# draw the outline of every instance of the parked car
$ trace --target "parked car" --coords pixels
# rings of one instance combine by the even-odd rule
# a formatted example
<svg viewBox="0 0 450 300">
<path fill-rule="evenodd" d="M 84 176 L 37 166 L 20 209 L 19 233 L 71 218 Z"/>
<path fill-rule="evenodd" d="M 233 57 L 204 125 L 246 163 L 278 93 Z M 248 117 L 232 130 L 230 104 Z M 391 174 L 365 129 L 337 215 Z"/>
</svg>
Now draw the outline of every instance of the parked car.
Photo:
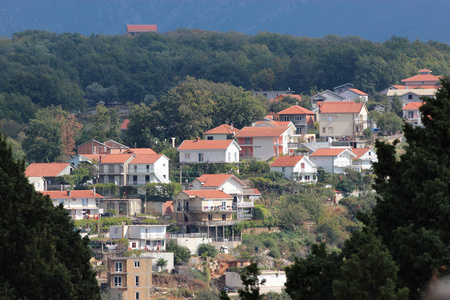
<svg viewBox="0 0 450 300">
<path fill-rule="evenodd" d="M 132 222 L 133 225 L 139 225 L 143 224 L 142 220 L 137 219 L 133 219 Z"/>
<path fill-rule="evenodd" d="M 113 214 L 109 212 L 104 212 L 106 213 L 102 213 L 101 212 L 100 217 L 113 217 L 114 215 Z"/>
</svg>

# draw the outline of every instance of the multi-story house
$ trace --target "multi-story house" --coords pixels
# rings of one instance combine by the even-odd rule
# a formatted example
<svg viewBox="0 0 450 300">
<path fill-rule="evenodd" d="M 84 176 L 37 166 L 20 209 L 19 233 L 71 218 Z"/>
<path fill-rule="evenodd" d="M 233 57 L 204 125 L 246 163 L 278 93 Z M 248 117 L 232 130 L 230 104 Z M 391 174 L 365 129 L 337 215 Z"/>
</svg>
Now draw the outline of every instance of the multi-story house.
<svg viewBox="0 0 450 300">
<path fill-rule="evenodd" d="M 209 130 L 203 133 L 204 139 L 207 140 L 222 140 L 233 139 L 234 135 L 240 130 L 233 126 L 233 124 L 229 125 L 227 124 L 223 124 L 219 126 Z"/>
<path fill-rule="evenodd" d="M 344 148 L 321 148 L 312 153 L 309 157 L 310 161 L 314 163 L 317 168 L 323 168 L 326 172 L 333 173 L 344 173 L 346 169 L 351 169 L 353 159 L 357 156 L 351 150 Z"/>
<path fill-rule="evenodd" d="M 233 205 L 233 197 L 220 190 L 205 190 L 184 190 L 177 195 L 174 206 L 174 218 L 181 230 L 187 233 L 206 233 L 208 238 L 215 240 L 226 237 L 226 232 L 239 220 L 233 220 L 233 214 L 237 212 Z"/>
<path fill-rule="evenodd" d="M 288 153 L 288 142 L 291 141 L 290 127 L 278 126 L 276 127 L 245 127 L 236 134 L 236 136 L 238 143 L 241 148 L 240 155 L 242 159 L 246 159 L 267 160 L 273 157 L 277 157 Z"/>
<path fill-rule="evenodd" d="M 307 156 L 279 156 L 270 166 L 270 172 L 279 172 L 283 173 L 285 178 L 301 182 L 309 183 L 313 183 L 317 182 L 317 169 L 314 163 L 313 164 Z"/>
<path fill-rule="evenodd" d="M 184 140 L 177 150 L 180 154 L 180 164 L 199 163 L 239 163 L 239 152 L 241 149 L 235 140 L 201 140 L 198 138 L 195 140 Z"/>
<path fill-rule="evenodd" d="M 278 114 L 281 121 L 292 122 L 296 129 L 295 134 L 302 135 L 306 134 L 308 129 L 313 129 L 314 125 L 315 113 L 309 110 L 298 105 L 295 105 L 279 112 Z"/>
<path fill-rule="evenodd" d="M 27 167 L 25 171 L 25 175 L 29 178 L 30 183 L 34 184 L 36 191 L 42 191 L 60 189 L 60 184 L 56 177 L 72 174 L 74 167 L 71 163 L 55 163 L 32 163 Z"/>
<path fill-rule="evenodd" d="M 110 238 L 113 239 L 128 238 L 129 244 L 127 248 L 135 250 L 166 251 L 166 229 L 167 225 L 121 225 L 119 226 L 110 226 Z"/>
<path fill-rule="evenodd" d="M 425 103 L 423 102 L 411 102 L 402 108 L 404 120 L 409 123 L 416 126 L 423 126 L 421 119 L 421 114 L 419 108 Z"/>
<path fill-rule="evenodd" d="M 357 156 L 353 158 L 352 166 L 353 165 L 354 170 L 361 172 L 361 171 L 371 169 L 373 165 L 373 163 L 378 162 L 377 155 L 375 151 L 373 149 L 369 148 L 353 148 L 351 151 Z"/>
<path fill-rule="evenodd" d="M 312 110 L 315 112 L 318 109 L 319 105 L 325 102 L 332 102 L 343 101 L 346 99 L 336 93 L 329 90 L 326 90 L 313 96 L 310 98 Z"/>
<path fill-rule="evenodd" d="M 405 85 L 405 88 L 408 89 L 422 88 L 425 89 L 434 89 L 440 86 L 440 82 L 441 76 L 431 75 L 432 71 L 428 69 L 423 69 L 418 71 L 419 74 L 402 80 L 402 81 Z"/>
<path fill-rule="evenodd" d="M 128 167 L 128 180 L 127 178 L 128 185 L 144 185 L 148 183 L 169 183 L 169 158 L 162 154 L 138 154 L 129 162 Z"/>
<path fill-rule="evenodd" d="M 363 136 L 364 129 L 368 128 L 368 111 L 364 103 L 356 103 L 352 101 L 344 101 L 342 102 L 325 102 L 320 105 L 318 117 L 319 125 L 319 135 L 322 137 L 358 137 Z"/>
<path fill-rule="evenodd" d="M 94 190 L 74 190 L 52 191 L 44 191 L 42 195 L 48 195 L 52 201 L 55 207 L 62 204 L 69 214 L 74 220 L 89 219 L 93 219 L 98 218 L 99 212 L 99 207 L 98 203 L 100 199 L 104 198 L 103 196 L 97 193 L 94 188 Z"/>
<path fill-rule="evenodd" d="M 388 91 L 387 96 L 391 101 L 395 96 L 399 97 L 401 101 L 403 106 L 405 106 L 413 102 L 421 102 L 422 97 L 436 98 L 435 97 L 436 89 L 414 89 L 410 90 L 408 89 L 405 89 L 401 90 L 392 90 Z"/>
<path fill-rule="evenodd" d="M 119 290 L 124 300 L 138 300 L 149 299 L 150 295 L 150 290 L 152 286 L 152 257 L 108 257 L 107 264 L 108 271 L 107 286 L 113 290 Z"/>
<path fill-rule="evenodd" d="M 136 154 L 130 153 L 124 154 L 108 154 L 100 158 L 98 165 L 98 179 L 99 183 L 114 183 L 121 186 L 128 184 L 128 172 L 129 164 L 136 156 Z"/>
<path fill-rule="evenodd" d="M 191 184 L 191 190 L 220 190 L 233 197 L 233 207 L 231 207 L 237 211 L 237 219 L 251 219 L 253 216 L 254 200 L 259 199 L 261 195 L 257 189 L 251 189 L 247 188 L 247 185 L 232 174 L 203 174 L 203 175 L 193 180 Z"/>
</svg>

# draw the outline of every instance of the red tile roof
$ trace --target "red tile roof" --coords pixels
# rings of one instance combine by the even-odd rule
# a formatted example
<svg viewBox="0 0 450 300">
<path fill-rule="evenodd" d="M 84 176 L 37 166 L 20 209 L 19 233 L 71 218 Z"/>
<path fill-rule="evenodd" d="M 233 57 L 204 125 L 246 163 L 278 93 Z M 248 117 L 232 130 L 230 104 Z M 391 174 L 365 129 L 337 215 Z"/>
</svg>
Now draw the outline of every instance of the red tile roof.
<svg viewBox="0 0 450 300">
<path fill-rule="evenodd" d="M 282 134 L 290 128 L 282 126 L 278 126 L 276 127 L 245 127 L 238 132 L 235 136 L 236 137 L 278 137 L 282 135 Z"/>
<path fill-rule="evenodd" d="M 368 94 L 361 91 L 357 89 L 351 88 L 349 90 L 354 92 L 360 95 L 364 96 L 368 96 Z"/>
<path fill-rule="evenodd" d="M 126 150 L 127 153 L 144 154 L 158 154 L 155 151 L 150 148 L 131 148 Z"/>
<path fill-rule="evenodd" d="M 304 156 L 280 156 L 269 166 L 272 167 L 294 167 L 299 162 L 303 159 Z"/>
<path fill-rule="evenodd" d="M 269 100 L 271 102 L 276 102 L 281 101 L 284 99 L 282 98 L 288 97 L 297 99 L 298 101 L 302 101 L 302 99 L 301 95 L 295 94 L 282 94 L 274 98 Z"/>
<path fill-rule="evenodd" d="M 94 196 L 94 192 L 91 190 L 72 190 L 70 191 L 71 195 L 69 198 L 68 193 L 68 191 L 64 190 L 65 191 L 43 191 L 42 194 L 45 195 L 49 195 L 51 199 L 56 199 L 71 198 L 75 199 L 86 198 L 103 198 L 105 197 L 97 193 Z"/>
<path fill-rule="evenodd" d="M 95 160 L 98 162 L 99 160 L 100 162 L 100 158 L 102 158 L 107 154 L 80 154 L 80 155 L 85 157 L 92 161 Z"/>
<path fill-rule="evenodd" d="M 100 163 L 104 164 L 121 163 L 125 163 L 129 158 L 133 156 L 133 154 L 108 154 L 103 157 L 102 158 Z"/>
<path fill-rule="evenodd" d="M 224 150 L 228 148 L 232 143 L 235 140 L 184 140 L 180 146 L 179 145 L 178 150 Z"/>
<path fill-rule="evenodd" d="M 121 125 L 120 130 L 127 130 L 128 126 L 128 125 L 130 121 L 129 119 L 125 119 Z"/>
<path fill-rule="evenodd" d="M 246 187 L 246 184 L 244 183 L 235 176 L 232 174 L 203 174 L 202 176 L 195 178 L 198 180 L 202 183 L 202 187 L 218 187 L 231 178 L 235 179 L 238 182 L 244 187 Z"/>
<path fill-rule="evenodd" d="M 205 132 L 203 134 L 235 134 L 240 130 L 234 127 L 232 129 L 231 126 L 227 124 L 223 124 L 219 126 Z"/>
<path fill-rule="evenodd" d="M 127 25 L 127 32 L 149 32 L 147 31 L 156 32 L 157 30 L 157 25 Z"/>
<path fill-rule="evenodd" d="M 264 127 L 261 125 L 269 124 L 274 127 L 285 127 L 289 126 L 291 122 L 289 121 L 280 121 L 272 120 L 270 121 L 259 121 L 254 124 L 254 127 Z"/>
<path fill-rule="evenodd" d="M 295 105 L 279 112 L 278 114 L 281 115 L 285 115 L 290 114 L 288 115 L 300 114 L 304 114 L 313 115 L 315 114 L 311 111 L 298 105 Z"/>
<path fill-rule="evenodd" d="M 220 190 L 183 190 L 182 192 L 192 196 L 197 196 L 201 198 L 210 199 L 233 199 L 233 197 L 227 194 Z"/>
<path fill-rule="evenodd" d="M 391 87 L 394 87 L 396 89 L 405 89 L 405 86 L 403 85 L 391 85 Z"/>
<path fill-rule="evenodd" d="M 355 148 L 351 150 L 356 156 L 355 158 L 354 156 L 354 159 L 358 159 L 370 150 L 374 151 L 370 148 Z"/>
<path fill-rule="evenodd" d="M 320 104 L 319 109 L 319 113 L 359 113 L 363 107 L 365 103 L 356 103 L 353 101 L 340 101 L 336 102 L 324 102 Z"/>
<path fill-rule="evenodd" d="M 132 164 L 152 164 L 156 162 L 157 160 L 163 156 L 163 154 L 139 154 L 129 163 Z"/>
<path fill-rule="evenodd" d="M 409 78 L 403 79 L 402 82 L 406 82 L 423 81 L 432 81 L 439 82 L 441 76 L 439 76 L 428 74 L 418 74 L 420 75 L 416 75 Z"/>
<path fill-rule="evenodd" d="M 69 166 L 70 166 L 70 163 L 59 163 L 53 162 L 55 163 L 32 163 L 27 167 L 25 171 L 25 175 L 28 177 L 54 177 L 58 176 L 61 172 Z"/>
<path fill-rule="evenodd" d="M 411 102 L 409 103 L 401 109 L 406 110 L 415 110 L 420 108 L 424 103 L 422 102 Z"/>
<path fill-rule="evenodd" d="M 417 72 L 421 73 L 425 73 L 426 72 L 431 73 L 432 71 L 428 69 L 422 69 Z"/>
<path fill-rule="evenodd" d="M 320 148 L 311 154 L 310 157 L 329 156 L 337 156 L 346 150 L 349 150 L 345 148 Z"/>
<path fill-rule="evenodd" d="M 408 85 L 402 86 L 401 90 L 402 89 L 414 90 L 417 89 L 436 89 L 440 87 L 442 85 L 438 84 L 435 84 L 437 85 Z"/>
</svg>

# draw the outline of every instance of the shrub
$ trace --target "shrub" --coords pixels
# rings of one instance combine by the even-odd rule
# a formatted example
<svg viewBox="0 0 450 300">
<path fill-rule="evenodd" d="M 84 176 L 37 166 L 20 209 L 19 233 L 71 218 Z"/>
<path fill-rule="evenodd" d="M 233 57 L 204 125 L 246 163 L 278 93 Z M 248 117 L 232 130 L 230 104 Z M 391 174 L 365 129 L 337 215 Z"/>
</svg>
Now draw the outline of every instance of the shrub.
<svg viewBox="0 0 450 300">
<path fill-rule="evenodd" d="M 198 251 L 198 255 L 203 257 L 206 256 L 214 257 L 216 256 L 218 252 L 214 246 L 209 244 L 201 244 L 198 248 L 197 253 Z"/>
</svg>

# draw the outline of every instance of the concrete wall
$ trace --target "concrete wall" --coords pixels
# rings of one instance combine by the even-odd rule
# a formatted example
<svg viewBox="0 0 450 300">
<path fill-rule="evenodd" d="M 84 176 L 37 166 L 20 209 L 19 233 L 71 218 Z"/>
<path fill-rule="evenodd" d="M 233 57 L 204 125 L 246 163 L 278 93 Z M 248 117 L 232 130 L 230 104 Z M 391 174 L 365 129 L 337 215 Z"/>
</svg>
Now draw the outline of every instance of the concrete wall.
<svg viewBox="0 0 450 300">
<path fill-rule="evenodd" d="M 152 257 L 152 270 L 153 272 L 157 272 L 161 271 L 158 268 L 157 263 L 158 259 L 162 258 L 166 260 L 167 261 L 167 265 L 165 269 L 170 273 L 174 267 L 174 253 L 170 252 L 162 252 L 160 253 L 156 252 L 152 252 L 150 253 L 141 253 L 141 257 Z"/>
<path fill-rule="evenodd" d="M 272 292 L 281 293 L 284 288 L 284 284 L 286 283 L 286 275 L 284 271 L 262 271 L 262 274 L 258 278 L 260 281 L 265 279 L 266 280 L 265 284 L 260 287 L 260 291 L 263 295 L 265 293 Z M 244 286 L 242 282 L 238 273 L 234 272 L 226 272 L 225 279 L 226 277 L 226 286 L 237 289 L 243 288 Z"/>
<path fill-rule="evenodd" d="M 207 244 L 211 242 L 211 240 L 205 237 L 203 238 L 179 238 L 175 239 L 176 243 L 180 246 L 187 247 L 191 252 L 196 254 L 197 252 L 198 247 L 202 244 Z"/>
</svg>

